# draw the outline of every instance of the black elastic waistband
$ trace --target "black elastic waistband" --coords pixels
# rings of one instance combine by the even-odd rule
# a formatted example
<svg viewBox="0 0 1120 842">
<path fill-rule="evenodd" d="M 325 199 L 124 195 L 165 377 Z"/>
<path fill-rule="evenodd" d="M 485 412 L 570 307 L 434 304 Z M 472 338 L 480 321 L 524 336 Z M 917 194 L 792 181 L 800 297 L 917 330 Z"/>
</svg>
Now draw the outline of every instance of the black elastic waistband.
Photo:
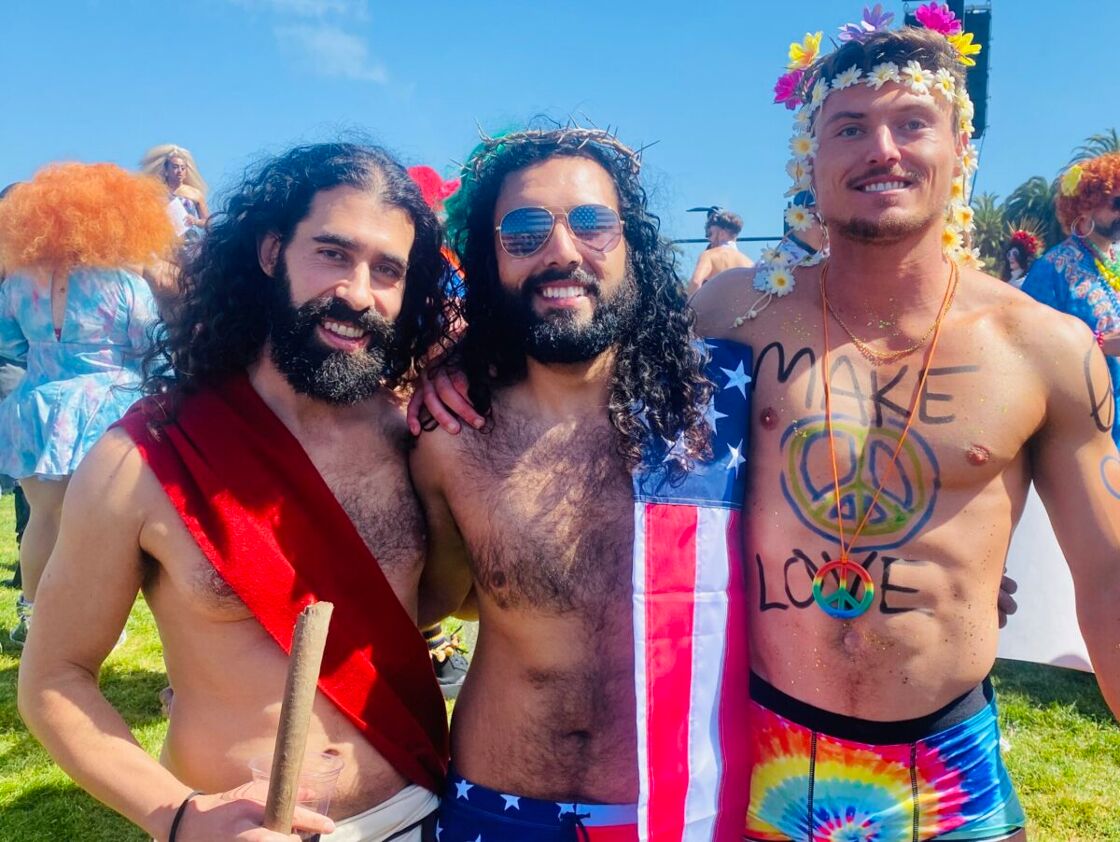
<svg viewBox="0 0 1120 842">
<path fill-rule="evenodd" d="M 895 721 L 877 721 L 854 718 L 822 709 L 796 699 L 780 691 L 752 672 L 750 678 L 750 696 L 754 701 L 775 713 L 806 728 L 840 739 L 877 745 L 902 744 L 914 743 L 955 726 L 982 711 L 995 697 L 989 678 L 938 710 L 919 718 Z"/>
</svg>

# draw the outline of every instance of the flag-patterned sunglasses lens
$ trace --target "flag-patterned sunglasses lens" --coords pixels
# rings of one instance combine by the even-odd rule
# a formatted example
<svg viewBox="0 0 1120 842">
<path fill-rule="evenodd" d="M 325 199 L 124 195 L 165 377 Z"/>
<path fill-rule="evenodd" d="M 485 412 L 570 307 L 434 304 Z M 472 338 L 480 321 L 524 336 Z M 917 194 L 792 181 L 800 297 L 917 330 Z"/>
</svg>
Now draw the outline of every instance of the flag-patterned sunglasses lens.
<svg viewBox="0 0 1120 842">
<path fill-rule="evenodd" d="M 510 211 L 503 218 L 498 228 L 500 241 L 504 250 L 513 257 L 527 257 L 537 252 L 547 243 L 554 229 L 556 217 L 549 209 L 541 207 L 525 207 Z M 605 252 L 614 248 L 621 239 L 621 224 L 618 214 L 612 209 L 602 205 L 589 204 L 573 207 L 565 215 L 571 234 L 596 251 Z"/>
</svg>

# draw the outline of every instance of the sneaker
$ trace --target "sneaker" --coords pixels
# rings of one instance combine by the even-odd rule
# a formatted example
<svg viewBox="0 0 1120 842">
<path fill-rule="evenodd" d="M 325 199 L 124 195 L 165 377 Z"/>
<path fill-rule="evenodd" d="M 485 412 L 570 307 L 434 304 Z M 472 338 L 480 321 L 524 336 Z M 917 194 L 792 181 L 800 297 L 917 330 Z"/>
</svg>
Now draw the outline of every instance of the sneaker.
<svg viewBox="0 0 1120 842">
<path fill-rule="evenodd" d="M 449 700 L 457 698 L 469 667 L 469 662 L 460 652 L 454 652 L 441 661 L 433 659 L 433 663 L 438 683 L 445 699 Z"/>
<path fill-rule="evenodd" d="M 22 649 L 25 645 L 29 628 L 29 620 L 21 618 L 15 627 L 9 633 L 9 637 L 12 644 L 18 649 Z"/>
<path fill-rule="evenodd" d="M 11 641 L 16 648 L 22 649 L 25 645 L 30 625 L 32 609 L 32 603 L 28 602 L 21 593 L 16 602 L 17 624 L 10 632 L 9 635 Z"/>
</svg>

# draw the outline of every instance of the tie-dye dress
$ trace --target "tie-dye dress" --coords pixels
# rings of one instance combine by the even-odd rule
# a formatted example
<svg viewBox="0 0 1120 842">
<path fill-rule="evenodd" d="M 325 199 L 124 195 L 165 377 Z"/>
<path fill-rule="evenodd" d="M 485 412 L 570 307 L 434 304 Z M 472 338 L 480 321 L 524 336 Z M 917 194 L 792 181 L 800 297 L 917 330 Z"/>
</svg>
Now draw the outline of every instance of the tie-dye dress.
<svg viewBox="0 0 1120 842">
<path fill-rule="evenodd" d="M 85 454 L 112 423 L 139 397 L 140 363 L 158 313 L 150 289 L 141 278 L 125 270 L 84 268 L 73 271 L 68 280 L 68 295 L 60 333 L 56 336 L 52 316 L 49 284 L 18 273 L 0 282 L 0 355 L 27 362 L 27 376 L 0 405 L 0 473 L 14 477 L 63 478 L 72 474 Z"/>
</svg>

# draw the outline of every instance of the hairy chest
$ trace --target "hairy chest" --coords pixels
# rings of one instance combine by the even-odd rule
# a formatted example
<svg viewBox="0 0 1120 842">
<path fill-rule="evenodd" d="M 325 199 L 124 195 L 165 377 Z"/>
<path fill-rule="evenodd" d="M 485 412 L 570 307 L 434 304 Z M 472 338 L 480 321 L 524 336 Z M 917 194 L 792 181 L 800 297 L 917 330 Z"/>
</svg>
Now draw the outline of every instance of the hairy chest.
<svg viewBox="0 0 1120 842">
<path fill-rule="evenodd" d="M 633 538 L 633 499 L 630 475 L 618 454 L 614 431 L 608 427 L 541 426 L 509 418 L 488 434 L 475 435 L 465 444 L 463 461 L 468 489 L 452 496 L 451 505 L 471 554 L 476 581 L 501 608 L 533 606 L 561 613 L 590 609 L 603 610 L 629 597 Z"/>
</svg>

